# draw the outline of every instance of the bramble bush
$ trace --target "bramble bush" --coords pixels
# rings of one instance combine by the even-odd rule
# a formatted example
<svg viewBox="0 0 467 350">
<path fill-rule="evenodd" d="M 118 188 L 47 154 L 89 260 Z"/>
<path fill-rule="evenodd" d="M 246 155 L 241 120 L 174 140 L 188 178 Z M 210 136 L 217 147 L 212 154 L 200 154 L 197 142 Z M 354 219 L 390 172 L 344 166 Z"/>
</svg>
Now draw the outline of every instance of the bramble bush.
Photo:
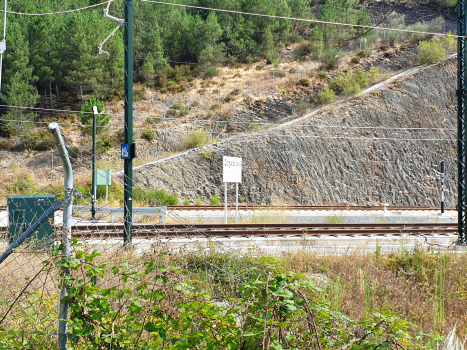
<svg viewBox="0 0 467 350">
<path fill-rule="evenodd" d="M 254 262 L 247 259 L 241 262 L 229 254 L 212 251 L 208 256 L 191 254 L 172 256 L 162 250 L 151 255 L 135 256 L 128 251 L 113 253 L 111 259 L 94 250 L 85 249 L 75 237 L 72 244 L 73 256 L 62 257 L 60 244 L 54 248 L 51 258 L 43 263 L 45 268 L 61 271 L 56 278 L 57 283 L 67 285 L 68 295 L 61 300 L 69 303 L 69 350 L 126 349 L 164 349 L 168 350 L 195 349 L 296 349 L 323 348 L 378 349 L 409 348 L 428 349 L 421 342 L 423 334 L 411 335 L 419 328 L 386 309 L 375 310 L 357 323 L 339 312 L 331 310 L 328 303 L 322 298 L 323 291 L 304 275 L 290 272 L 279 267 L 277 259 L 263 258 Z M 23 322 L 21 327 L 2 324 L 0 319 L 0 348 L 17 349 L 43 349 L 56 348 L 56 327 L 46 331 L 34 323 Z M 34 307 L 34 296 L 32 294 L 30 320 L 56 317 L 58 305 L 46 298 L 46 307 Z M 41 332 L 34 332 L 37 326 Z M 64 273 L 67 268 L 71 273 Z"/>
</svg>

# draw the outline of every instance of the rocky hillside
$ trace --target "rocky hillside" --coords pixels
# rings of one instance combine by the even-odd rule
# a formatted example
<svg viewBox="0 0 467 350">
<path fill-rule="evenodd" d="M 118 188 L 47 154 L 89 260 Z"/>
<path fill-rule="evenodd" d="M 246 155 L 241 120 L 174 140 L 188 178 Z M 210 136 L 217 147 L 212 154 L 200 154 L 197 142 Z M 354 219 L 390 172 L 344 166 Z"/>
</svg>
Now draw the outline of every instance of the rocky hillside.
<svg viewBox="0 0 467 350">
<path fill-rule="evenodd" d="M 214 194 L 223 195 L 222 172 L 222 156 L 243 157 L 243 181 L 240 187 L 241 200 L 259 204 L 289 203 L 310 204 L 376 204 L 386 201 L 393 205 L 433 205 L 439 203 L 438 161 L 445 160 L 447 165 L 446 191 L 448 206 L 455 206 L 456 176 L 456 132 L 456 59 L 449 59 L 438 64 L 414 70 L 411 74 L 391 78 L 384 83 L 367 90 L 363 96 L 322 108 L 303 117 L 277 127 L 182 153 L 135 168 L 135 185 L 153 188 L 161 188 L 178 194 L 181 199 L 208 201 Z"/>
</svg>

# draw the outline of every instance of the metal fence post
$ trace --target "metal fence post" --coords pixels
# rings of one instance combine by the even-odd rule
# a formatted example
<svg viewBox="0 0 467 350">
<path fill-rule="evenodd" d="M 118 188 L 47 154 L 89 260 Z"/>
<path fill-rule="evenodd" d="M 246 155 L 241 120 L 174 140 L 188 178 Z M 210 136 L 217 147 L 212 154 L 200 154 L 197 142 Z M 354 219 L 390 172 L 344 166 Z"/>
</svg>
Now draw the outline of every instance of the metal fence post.
<svg viewBox="0 0 467 350">
<path fill-rule="evenodd" d="M 73 194 L 74 185 L 72 165 L 69 156 L 59 125 L 54 122 L 49 124 L 48 129 L 52 134 L 54 143 L 59 154 L 64 170 L 64 190 L 63 211 L 62 254 L 66 257 L 65 259 L 69 258 L 71 254 L 71 246 L 70 248 L 72 226 Z M 59 350 L 67 350 L 68 326 L 68 301 L 61 302 L 68 295 L 66 282 L 64 282 L 62 286 L 60 295 L 59 324 Z M 69 275 L 69 268 L 63 268 L 63 272 L 65 276 Z"/>
</svg>

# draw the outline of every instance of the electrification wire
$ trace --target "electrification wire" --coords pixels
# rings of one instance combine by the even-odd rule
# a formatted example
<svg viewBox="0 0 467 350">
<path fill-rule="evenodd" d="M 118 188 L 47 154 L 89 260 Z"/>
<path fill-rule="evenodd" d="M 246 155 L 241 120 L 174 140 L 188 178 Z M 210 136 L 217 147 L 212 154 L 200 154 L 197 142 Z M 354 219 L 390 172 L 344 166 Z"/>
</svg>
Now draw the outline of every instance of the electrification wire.
<svg viewBox="0 0 467 350">
<path fill-rule="evenodd" d="M 428 128 L 408 127 L 404 127 L 360 126 L 330 125 L 306 124 L 294 124 L 286 127 L 298 127 L 323 128 L 333 128 L 356 129 L 372 129 L 383 130 L 416 131 L 414 130 L 423 131 L 455 131 L 458 129 L 440 128 Z M 284 124 L 247 121 L 220 121 L 205 119 L 170 118 L 165 117 L 154 117 L 136 116 L 136 118 L 158 119 L 170 121 L 191 122 L 221 123 L 236 124 L 267 125 L 272 127 L 276 126 L 278 127 L 284 125 Z M 21 109 L 31 109 L 40 112 L 45 113 L 53 111 L 62 113 L 75 114 L 93 114 L 93 112 L 88 112 L 65 110 L 42 108 L 4 105 L 0 105 L 0 107 L 16 108 Z M 59 123 L 60 125 L 75 126 L 93 126 L 91 125 L 87 125 L 72 123 Z M 26 120 L 25 123 L 40 123 L 49 124 L 46 122 L 32 121 Z M 115 116 L 124 116 L 124 114 L 119 114 L 105 113 L 106 115 Z M 14 122 L 18 122 L 18 120 L 3 119 L 3 121 Z"/>
<path fill-rule="evenodd" d="M 104 5 L 110 2 L 112 0 L 110 0 L 97 4 L 91 5 L 84 7 L 76 9 L 62 11 L 45 13 L 26 13 L 11 11 L 6 11 L 7 13 L 12 14 L 28 16 L 45 16 L 50 15 L 65 14 L 70 13 L 77 12 L 90 9 L 96 7 Z M 0 10 L 1 13 L 5 12 L 4 10 Z"/>
<path fill-rule="evenodd" d="M 170 3 L 152 0 L 138 0 L 141 2 L 153 3 L 163 5 L 198 9 L 202 10 L 219 12 L 236 14 L 254 16 L 269 18 L 290 20 L 303 22 L 334 25 L 338 26 L 357 27 L 359 28 L 374 29 L 389 31 L 402 32 L 418 34 L 433 35 L 449 37 L 462 38 L 467 38 L 467 36 L 462 36 L 458 35 L 441 33 L 425 32 L 405 29 L 389 28 L 382 28 L 374 26 L 366 25 L 353 24 L 337 22 L 325 21 L 312 19 L 308 19 L 262 14 L 238 11 L 220 9 L 205 7 L 182 4 Z"/>
<path fill-rule="evenodd" d="M 379 25 L 388 18 L 388 17 L 395 9 L 401 2 L 403 0 L 399 0 L 392 8 L 384 17 L 382 20 L 378 22 L 378 23 L 374 26 L 379 28 Z M 362 38 L 375 29 L 376 28 L 370 28 L 365 32 L 360 35 L 354 37 L 349 39 L 345 39 L 344 42 L 352 41 L 358 39 Z"/>
</svg>

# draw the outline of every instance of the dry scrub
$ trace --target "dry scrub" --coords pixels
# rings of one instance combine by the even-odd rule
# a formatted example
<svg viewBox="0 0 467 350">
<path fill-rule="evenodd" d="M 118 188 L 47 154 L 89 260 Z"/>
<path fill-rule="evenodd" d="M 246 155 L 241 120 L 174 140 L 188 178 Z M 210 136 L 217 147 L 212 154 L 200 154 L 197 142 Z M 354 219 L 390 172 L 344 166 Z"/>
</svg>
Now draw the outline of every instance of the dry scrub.
<svg viewBox="0 0 467 350">
<path fill-rule="evenodd" d="M 326 289 L 327 298 L 333 308 L 355 319 L 367 316 L 371 309 L 387 308 L 400 313 L 410 321 L 422 326 L 426 333 L 440 333 L 446 336 L 457 325 L 457 331 L 460 338 L 464 338 L 467 334 L 467 255 L 456 252 L 440 252 L 429 249 L 416 248 L 410 251 L 403 249 L 399 252 L 385 255 L 379 253 L 369 254 L 349 250 L 346 254 L 320 256 L 316 254 L 303 251 L 282 256 L 283 265 L 288 269 L 308 274 L 316 274 L 317 281 Z"/>
</svg>

